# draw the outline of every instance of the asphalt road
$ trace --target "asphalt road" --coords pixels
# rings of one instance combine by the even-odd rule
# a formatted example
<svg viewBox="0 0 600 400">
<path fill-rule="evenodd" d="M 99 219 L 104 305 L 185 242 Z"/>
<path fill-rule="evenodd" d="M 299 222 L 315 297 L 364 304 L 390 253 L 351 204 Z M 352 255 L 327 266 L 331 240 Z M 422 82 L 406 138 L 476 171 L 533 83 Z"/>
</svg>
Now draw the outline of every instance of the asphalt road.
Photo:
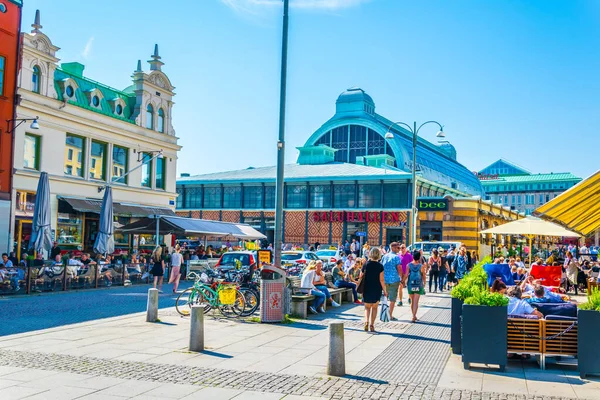
<svg viewBox="0 0 600 400">
<path fill-rule="evenodd" d="M 0 297 L 0 336 L 20 333 L 111 317 L 146 311 L 147 292 L 151 285 L 136 285 L 128 287 L 115 287 L 100 289 L 91 289 L 78 291 L 60 292 Z M 172 285 L 163 285 L 165 293 L 160 295 L 159 302 L 159 309 L 175 306 L 176 295 L 171 294 Z M 183 282 L 180 285 L 179 290 L 183 290 L 192 284 Z"/>
</svg>

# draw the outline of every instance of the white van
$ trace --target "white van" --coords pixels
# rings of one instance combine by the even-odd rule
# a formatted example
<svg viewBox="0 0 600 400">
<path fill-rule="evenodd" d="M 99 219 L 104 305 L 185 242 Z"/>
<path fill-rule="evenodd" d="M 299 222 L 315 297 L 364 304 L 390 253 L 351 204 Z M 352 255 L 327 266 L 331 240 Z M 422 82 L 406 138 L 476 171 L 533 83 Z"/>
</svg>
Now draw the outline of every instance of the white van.
<svg viewBox="0 0 600 400">
<path fill-rule="evenodd" d="M 463 243 L 459 242 L 433 241 L 426 241 L 422 242 L 417 242 L 407 248 L 411 252 L 416 249 L 423 251 L 423 255 L 428 258 L 430 257 L 432 249 L 438 249 L 441 247 L 448 250 L 451 248 L 458 249 Z"/>
</svg>

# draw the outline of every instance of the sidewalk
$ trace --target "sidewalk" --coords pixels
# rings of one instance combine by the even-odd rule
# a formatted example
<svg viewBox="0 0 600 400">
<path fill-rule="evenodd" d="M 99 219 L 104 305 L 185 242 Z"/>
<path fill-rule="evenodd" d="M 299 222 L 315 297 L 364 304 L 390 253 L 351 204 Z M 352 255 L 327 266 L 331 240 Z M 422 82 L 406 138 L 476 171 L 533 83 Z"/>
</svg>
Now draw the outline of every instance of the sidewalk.
<svg viewBox="0 0 600 400">
<path fill-rule="evenodd" d="M 428 295 L 422 298 L 419 324 L 409 324 L 409 307 L 396 308 L 395 314 L 401 321 L 379 324 L 380 333 L 365 333 L 362 328 L 362 306 L 347 305 L 288 325 L 270 325 L 208 317 L 204 320 L 206 351 L 200 354 L 188 352 L 189 320 L 181 317 L 172 308 L 159 310 L 160 323 L 146 323 L 142 313 L 2 337 L 0 345 L 0 399 L 7 399 L 210 399 L 368 399 L 505 399 L 508 393 L 517 393 L 514 399 L 526 399 L 536 395 L 543 399 L 574 398 L 596 398 L 597 382 L 582 382 L 577 391 L 562 393 L 554 385 L 563 388 L 574 383 L 561 382 L 558 373 L 548 370 L 545 379 L 554 382 L 545 389 L 542 384 L 533 393 L 534 371 L 511 377 L 512 367 L 504 374 L 485 374 L 480 371 L 461 371 L 457 366 L 459 359 L 450 355 L 448 336 L 449 312 L 447 296 Z M 332 320 L 343 320 L 345 324 L 346 378 L 334 378 L 326 375 L 328 324 Z M 492 385 L 486 382 L 494 377 L 508 380 L 504 384 Z M 518 385 L 526 387 L 527 391 L 514 392 Z M 511 378 L 519 384 L 507 384 Z M 569 374 L 567 381 L 578 378 Z"/>
</svg>

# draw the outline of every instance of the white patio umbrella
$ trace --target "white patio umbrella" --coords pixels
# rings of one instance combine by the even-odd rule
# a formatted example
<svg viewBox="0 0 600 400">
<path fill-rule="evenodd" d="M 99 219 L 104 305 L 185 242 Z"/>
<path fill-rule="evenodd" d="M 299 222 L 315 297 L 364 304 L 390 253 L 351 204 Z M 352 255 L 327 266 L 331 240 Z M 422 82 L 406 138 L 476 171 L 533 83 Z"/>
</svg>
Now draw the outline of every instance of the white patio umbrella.
<svg viewBox="0 0 600 400">
<path fill-rule="evenodd" d="M 534 236 L 574 237 L 579 237 L 579 234 L 568 230 L 556 224 L 534 217 L 529 216 L 522 219 L 514 221 L 481 231 L 481 233 L 486 234 L 522 235 L 529 238 L 529 264 L 531 265 L 532 252 L 531 250 L 532 240 Z"/>
</svg>

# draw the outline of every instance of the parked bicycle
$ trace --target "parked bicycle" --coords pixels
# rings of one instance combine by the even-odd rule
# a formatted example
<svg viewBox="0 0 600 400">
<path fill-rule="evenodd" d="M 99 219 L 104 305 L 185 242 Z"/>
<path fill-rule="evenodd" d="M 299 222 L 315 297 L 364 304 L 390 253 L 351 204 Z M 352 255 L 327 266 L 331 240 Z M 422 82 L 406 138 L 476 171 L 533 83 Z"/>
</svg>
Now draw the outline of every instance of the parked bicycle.
<svg viewBox="0 0 600 400">
<path fill-rule="evenodd" d="M 245 310 L 246 304 L 245 296 L 237 288 L 237 284 L 219 280 L 214 272 L 207 270 L 199 274 L 191 271 L 188 275 L 188 279 L 195 279 L 194 285 L 181 293 L 176 300 L 176 309 L 179 314 L 183 316 L 190 315 L 192 305 L 199 305 L 203 307 L 205 315 L 213 309 L 218 309 L 222 315 L 228 318 L 234 318 L 242 316 Z"/>
<path fill-rule="evenodd" d="M 258 310 L 260 302 L 259 272 L 252 269 L 244 268 L 235 271 L 234 269 L 222 271 L 222 274 L 226 281 L 234 282 L 238 285 L 238 289 L 244 296 L 246 304 L 245 303 L 245 308 L 241 315 L 243 317 L 251 316 Z"/>
</svg>

